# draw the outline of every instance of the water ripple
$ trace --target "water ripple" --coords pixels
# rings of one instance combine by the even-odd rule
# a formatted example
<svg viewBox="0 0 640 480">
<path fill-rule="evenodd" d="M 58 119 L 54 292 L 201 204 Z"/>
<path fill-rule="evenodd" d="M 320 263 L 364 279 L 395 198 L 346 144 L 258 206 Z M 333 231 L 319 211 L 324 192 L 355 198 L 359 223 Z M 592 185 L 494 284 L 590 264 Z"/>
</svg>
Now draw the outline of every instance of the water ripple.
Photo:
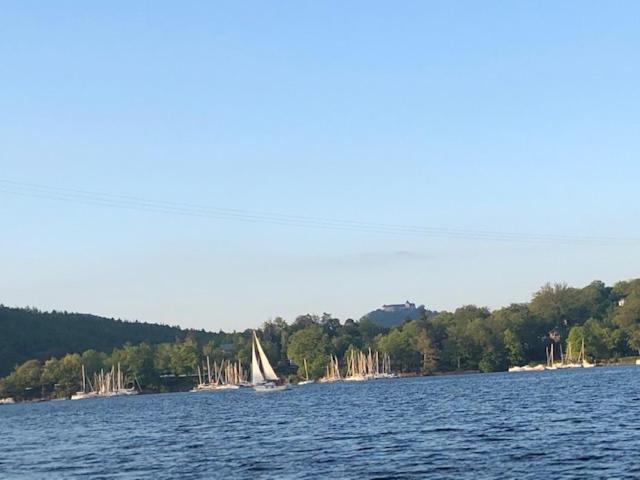
<svg viewBox="0 0 640 480">
<path fill-rule="evenodd" d="M 620 367 L 517 374 L 468 375 L 307 386 L 272 395 L 255 395 L 250 389 L 231 392 L 192 393 L 1 406 L 0 416 L 0 479 L 143 479 L 277 478 L 282 479 L 346 478 L 369 479 L 464 478 L 636 478 L 640 476 L 640 439 L 637 412 L 640 369 Z"/>
</svg>

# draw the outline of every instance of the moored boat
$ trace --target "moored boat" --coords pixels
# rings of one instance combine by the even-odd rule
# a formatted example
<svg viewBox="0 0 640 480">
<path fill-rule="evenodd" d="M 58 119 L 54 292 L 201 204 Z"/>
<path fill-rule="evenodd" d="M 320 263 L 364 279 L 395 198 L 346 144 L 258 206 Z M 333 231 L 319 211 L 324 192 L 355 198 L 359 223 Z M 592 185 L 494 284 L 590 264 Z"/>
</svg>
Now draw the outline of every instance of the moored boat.
<svg viewBox="0 0 640 480">
<path fill-rule="evenodd" d="M 305 371 L 305 380 L 298 382 L 298 386 L 299 384 L 301 386 L 315 383 L 315 380 L 309 378 L 308 369 L 307 365 L 306 356 L 303 360 Z"/>
<path fill-rule="evenodd" d="M 81 368 L 82 384 L 82 390 L 78 391 L 70 396 L 71 400 L 80 400 L 92 398 L 96 397 L 98 394 L 93 388 L 90 381 L 88 383 L 86 376 L 85 368 L 84 363 Z M 92 390 L 87 391 L 87 382 Z"/>
<path fill-rule="evenodd" d="M 340 372 L 338 359 L 337 356 L 331 356 L 326 368 L 326 372 L 325 376 L 319 379 L 319 383 L 331 383 L 343 380 L 342 379 Z"/>
</svg>

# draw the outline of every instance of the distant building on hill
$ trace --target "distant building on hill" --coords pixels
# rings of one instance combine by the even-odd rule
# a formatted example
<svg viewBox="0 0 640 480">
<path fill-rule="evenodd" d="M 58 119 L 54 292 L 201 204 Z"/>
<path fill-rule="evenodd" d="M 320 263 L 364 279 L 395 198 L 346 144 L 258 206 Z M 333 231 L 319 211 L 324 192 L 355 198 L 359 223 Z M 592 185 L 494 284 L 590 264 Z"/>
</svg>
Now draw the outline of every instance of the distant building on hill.
<svg viewBox="0 0 640 480">
<path fill-rule="evenodd" d="M 412 303 L 407 300 L 404 304 L 386 304 L 382 306 L 382 310 L 386 311 L 387 312 L 400 312 L 404 310 L 415 310 L 416 308 L 415 303 Z"/>
<path fill-rule="evenodd" d="M 404 304 L 385 304 L 380 308 L 368 313 L 364 317 L 380 326 L 390 328 L 403 323 L 408 320 L 414 320 L 425 314 L 428 318 L 436 313 L 425 309 L 424 305 L 416 306 L 416 304 L 407 300 Z"/>
</svg>

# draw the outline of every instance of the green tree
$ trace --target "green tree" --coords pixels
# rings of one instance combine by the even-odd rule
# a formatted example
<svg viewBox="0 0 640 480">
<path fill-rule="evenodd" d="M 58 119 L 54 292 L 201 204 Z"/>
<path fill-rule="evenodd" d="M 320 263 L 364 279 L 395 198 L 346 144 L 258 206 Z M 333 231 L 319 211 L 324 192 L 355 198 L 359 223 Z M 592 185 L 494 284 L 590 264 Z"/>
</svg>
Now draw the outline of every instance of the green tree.
<svg viewBox="0 0 640 480">
<path fill-rule="evenodd" d="M 608 329 L 595 319 L 591 318 L 584 323 L 583 329 L 585 340 L 585 346 L 586 354 L 592 358 L 601 359 L 610 358 L 610 352 L 608 347 L 609 339 L 609 333 Z"/>
<path fill-rule="evenodd" d="M 42 374 L 43 380 L 55 384 L 55 388 L 56 396 L 63 397 L 67 397 L 80 389 L 82 382 L 82 364 L 80 355 L 76 354 L 68 354 L 59 360 L 54 359 L 46 362 L 43 369 Z"/>
<path fill-rule="evenodd" d="M 504 343 L 508 361 L 509 365 L 514 366 L 520 365 L 524 362 L 523 349 L 522 344 L 519 340 L 517 336 L 510 329 L 506 329 L 504 333 Z"/>
<path fill-rule="evenodd" d="M 614 286 L 612 296 L 619 301 L 619 304 L 615 305 L 612 317 L 612 324 L 619 328 L 624 334 L 627 340 L 627 347 L 630 352 L 634 352 L 640 354 L 640 278 L 629 282 L 619 282 Z"/>
<path fill-rule="evenodd" d="M 118 369 L 118 365 L 125 378 L 125 383 L 132 384 L 138 383 L 142 386 L 147 387 L 158 384 L 159 380 L 159 375 L 155 368 L 155 357 L 153 349 L 146 342 L 136 346 L 128 345 L 121 349 L 114 350 L 111 356 L 112 365 Z M 180 357 L 181 372 L 188 372 L 193 361 L 189 356 L 190 353 L 197 352 L 195 345 L 192 341 L 188 340 L 178 345 L 178 349 L 182 349 Z"/>
<path fill-rule="evenodd" d="M 438 356 L 437 351 L 433 345 L 433 343 L 426 330 L 421 329 L 418 334 L 415 340 L 415 346 L 422 355 L 422 360 L 421 373 L 428 374 L 435 372 L 437 368 Z"/>
<path fill-rule="evenodd" d="M 572 354 L 570 360 L 575 360 L 578 356 L 581 350 L 582 341 L 584 340 L 584 330 L 582 326 L 573 326 L 569 331 L 567 338 L 565 352 L 566 355 Z"/>
<path fill-rule="evenodd" d="M 402 326 L 391 330 L 388 334 L 379 336 L 377 341 L 378 349 L 387 354 L 391 357 L 392 365 L 404 372 L 414 370 L 420 367 L 422 356 L 413 343 L 408 328 L 406 331 Z"/>
<path fill-rule="evenodd" d="M 330 342 L 328 337 L 323 331 L 322 325 L 312 324 L 304 328 L 296 331 L 291 337 L 289 343 L 287 352 L 288 356 L 294 363 L 298 365 L 298 376 L 304 377 L 304 360 L 306 358 L 310 377 L 318 378 L 323 375 L 327 364 L 330 352 Z"/>
<path fill-rule="evenodd" d="M 200 363 L 200 357 L 197 345 L 192 339 L 185 339 L 184 341 L 174 345 L 171 351 L 171 369 L 175 375 L 183 375 L 195 373 Z"/>
<path fill-rule="evenodd" d="M 172 357 L 173 349 L 173 345 L 169 343 L 163 343 L 156 346 L 154 350 L 154 356 L 153 360 L 154 364 L 154 369 L 158 375 L 173 373 Z"/>
<path fill-rule="evenodd" d="M 81 362 L 85 367 L 86 375 L 90 377 L 95 373 L 106 367 L 105 363 L 107 360 L 107 356 L 105 353 L 101 352 L 91 349 L 90 349 L 83 352 L 81 356 Z"/>
<path fill-rule="evenodd" d="M 35 360 L 29 360 L 18 366 L 14 370 L 4 381 L 2 387 L 2 395 L 15 398 L 19 400 L 36 397 L 40 394 L 42 369 L 39 361 Z"/>
</svg>

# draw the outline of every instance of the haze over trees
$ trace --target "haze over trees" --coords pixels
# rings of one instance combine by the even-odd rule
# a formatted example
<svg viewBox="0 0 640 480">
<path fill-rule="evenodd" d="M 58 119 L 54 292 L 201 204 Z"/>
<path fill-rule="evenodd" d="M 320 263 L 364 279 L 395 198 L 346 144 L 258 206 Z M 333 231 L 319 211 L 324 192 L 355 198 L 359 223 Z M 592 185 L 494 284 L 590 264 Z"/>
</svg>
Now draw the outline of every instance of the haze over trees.
<svg viewBox="0 0 640 480">
<path fill-rule="evenodd" d="M 509 366 L 545 361 L 545 348 L 551 344 L 578 352 L 583 341 L 591 360 L 607 361 L 640 354 L 640 279 L 616 283 L 612 288 L 597 280 L 582 288 L 575 288 L 562 284 L 547 284 L 535 293 L 529 303 L 513 304 L 494 311 L 473 305 L 463 306 L 452 312 L 427 313 L 392 328 L 383 327 L 365 317 L 358 321 L 348 319 L 343 322 L 329 314 L 299 316 L 291 324 L 280 318 L 265 322 L 258 331 L 264 349 L 279 374 L 293 379 L 304 374 L 302 361 L 307 360 L 310 376 L 317 378 L 323 374 L 330 355 L 337 355 L 344 369 L 343 357 L 351 350 L 376 350 L 390 354 L 393 369 L 402 373 L 421 374 L 461 371 L 505 371 Z M 136 378 L 146 391 L 164 391 L 188 388 L 193 382 L 193 376 L 208 354 L 212 362 L 240 360 L 245 367 L 249 367 L 251 355 L 251 330 L 231 333 L 210 333 L 157 325 L 121 322 L 87 315 L 39 312 L 32 309 L 11 309 L 3 306 L 0 310 L 0 368 L 10 374 L 0 381 L 0 396 L 12 396 L 19 399 L 40 397 L 64 397 L 80 388 L 80 368 L 84 363 L 88 376 L 119 363 L 129 377 Z M 88 332 L 98 324 L 97 339 Z"/>
</svg>

